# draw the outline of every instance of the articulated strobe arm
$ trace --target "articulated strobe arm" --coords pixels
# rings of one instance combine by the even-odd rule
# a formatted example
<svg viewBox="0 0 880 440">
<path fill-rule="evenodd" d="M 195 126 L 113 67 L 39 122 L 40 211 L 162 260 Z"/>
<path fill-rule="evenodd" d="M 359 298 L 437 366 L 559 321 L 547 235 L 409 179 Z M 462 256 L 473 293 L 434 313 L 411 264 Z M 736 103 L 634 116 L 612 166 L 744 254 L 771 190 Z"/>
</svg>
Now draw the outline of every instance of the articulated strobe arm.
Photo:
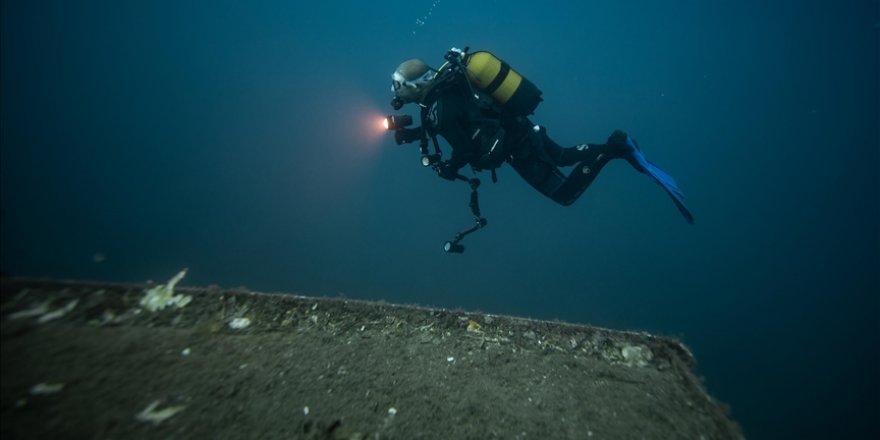
<svg viewBox="0 0 880 440">
<path fill-rule="evenodd" d="M 453 240 L 447 241 L 444 245 L 444 251 L 448 253 L 462 253 L 464 250 L 464 246 L 459 244 L 462 239 L 469 234 L 481 229 L 487 225 L 487 220 L 481 217 L 477 189 L 481 182 L 476 178 L 470 179 L 460 174 L 456 178 L 468 182 L 471 187 L 470 203 L 470 207 L 474 216 L 475 225 L 465 230 L 458 232 Z"/>
</svg>

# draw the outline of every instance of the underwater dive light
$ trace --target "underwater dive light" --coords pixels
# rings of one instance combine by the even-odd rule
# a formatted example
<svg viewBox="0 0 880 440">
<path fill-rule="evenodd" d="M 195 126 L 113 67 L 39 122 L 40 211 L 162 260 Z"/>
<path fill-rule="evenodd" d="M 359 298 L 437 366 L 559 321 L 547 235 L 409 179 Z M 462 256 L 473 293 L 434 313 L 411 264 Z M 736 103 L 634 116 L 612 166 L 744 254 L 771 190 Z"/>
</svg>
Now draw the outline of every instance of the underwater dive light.
<svg viewBox="0 0 880 440">
<path fill-rule="evenodd" d="M 399 130 L 404 128 L 410 125 L 412 125 L 413 121 L 412 117 L 408 115 L 389 115 L 385 118 L 384 125 L 387 130 Z"/>
</svg>

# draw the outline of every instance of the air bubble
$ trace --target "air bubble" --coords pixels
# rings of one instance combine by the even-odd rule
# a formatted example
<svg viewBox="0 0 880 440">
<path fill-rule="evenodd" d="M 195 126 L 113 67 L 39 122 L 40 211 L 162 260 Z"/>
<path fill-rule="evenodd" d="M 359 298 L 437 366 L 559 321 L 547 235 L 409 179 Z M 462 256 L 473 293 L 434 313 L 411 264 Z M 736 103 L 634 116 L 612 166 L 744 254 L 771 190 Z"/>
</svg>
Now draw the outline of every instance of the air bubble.
<svg viewBox="0 0 880 440">
<path fill-rule="evenodd" d="M 416 27 L 423 27 L 426 25 L 428 18 L 432 15 L 435 8 L 440 4 L 441 0 L 434 0 L 431 4 L 426 13 L 422 17 L 415 20 Z M 414 29 L 412 33 L 415 35 L 418 29 Z"/>
</svg>

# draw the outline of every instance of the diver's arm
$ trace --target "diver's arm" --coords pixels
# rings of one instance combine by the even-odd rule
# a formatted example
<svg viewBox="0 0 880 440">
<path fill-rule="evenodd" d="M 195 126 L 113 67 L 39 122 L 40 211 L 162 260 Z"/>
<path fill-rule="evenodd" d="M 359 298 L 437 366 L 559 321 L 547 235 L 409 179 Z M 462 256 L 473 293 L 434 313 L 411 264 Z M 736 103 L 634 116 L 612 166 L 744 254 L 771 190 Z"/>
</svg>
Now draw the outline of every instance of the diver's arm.
<svg viewBox="0 0 880 440">
<path fill-rule="evenodd" d="M 443 177 L 449 180 L 455 180 L 459 170 L 472 159 L 474 153 L 472 145 L 472 140 L 467 125 L 468 117 L 466 103 L 459 95 L 442 96 L 436 107 L 436 130 L 446 141 L 452 149 L 450 158 L 438 166 L 438 173 Z"/>
</svg>

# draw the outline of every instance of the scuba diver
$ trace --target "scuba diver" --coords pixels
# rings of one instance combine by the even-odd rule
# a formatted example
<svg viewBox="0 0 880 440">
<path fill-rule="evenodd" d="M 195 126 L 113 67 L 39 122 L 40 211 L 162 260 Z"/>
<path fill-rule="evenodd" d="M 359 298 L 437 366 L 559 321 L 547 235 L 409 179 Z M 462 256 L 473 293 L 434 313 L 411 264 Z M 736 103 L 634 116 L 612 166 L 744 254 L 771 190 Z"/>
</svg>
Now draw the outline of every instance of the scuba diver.
<svg viewBox="0 0 880 440">
<path fill-rule="evenodd" d="M 417 104 L 421 111 L 421 127 L 406 128 L 413 123 L 410 116 L 387 116 L 386 127 L 394 132 L 398 144 L 420 141 L 423 166 L 431 166 L 443 179 L 468 181 L 472 186 L 471 205 L 476 221 L 475 227 L 457 234 L 455 241 L 446 242 L 446 252 L 463 252 L 463 247 L 458 244 L 464 236 L 486 225 L 486 221 L 480 216 L 476 193 L 480 181 L 459 175 L 460 169 L 469 164 L 475 172 L 490 170 L 493 182 L 497 181 L 495 170 L 506 162 L 529 184 L 547 197 L 564 206 L 574 203 L 592 182 L 604 166 L 613 159 L 624 159 L 638 171 L 649 176 L 665 190 L 690 224 L 695 220 L 683 202 L 683 194 L 672 177 L 647 160 L 634 140 L 621 130 L 614 131 L 604 144 L 581 144 L 570 147 L 562 147 L 548 137 L 546 128 L 532 123 L 528 118 L 542 100 L 541 92 L 534 84 L 489 52 L 453 48 L 446 53 L 445 62 L 439 69 L 432 68 L 421 59 L 411 59 L 402 63 L 392 74 L 392 107 L 396 110 L 409 103 Z M 452 147 L 451 156 L 444 161 L 437 139 L 438 134 Z M 573 166 L 567 177 L 558 167 Z M 433 141 L 434 154 L 428 152 L 428 138 Z"/>
</svg>

